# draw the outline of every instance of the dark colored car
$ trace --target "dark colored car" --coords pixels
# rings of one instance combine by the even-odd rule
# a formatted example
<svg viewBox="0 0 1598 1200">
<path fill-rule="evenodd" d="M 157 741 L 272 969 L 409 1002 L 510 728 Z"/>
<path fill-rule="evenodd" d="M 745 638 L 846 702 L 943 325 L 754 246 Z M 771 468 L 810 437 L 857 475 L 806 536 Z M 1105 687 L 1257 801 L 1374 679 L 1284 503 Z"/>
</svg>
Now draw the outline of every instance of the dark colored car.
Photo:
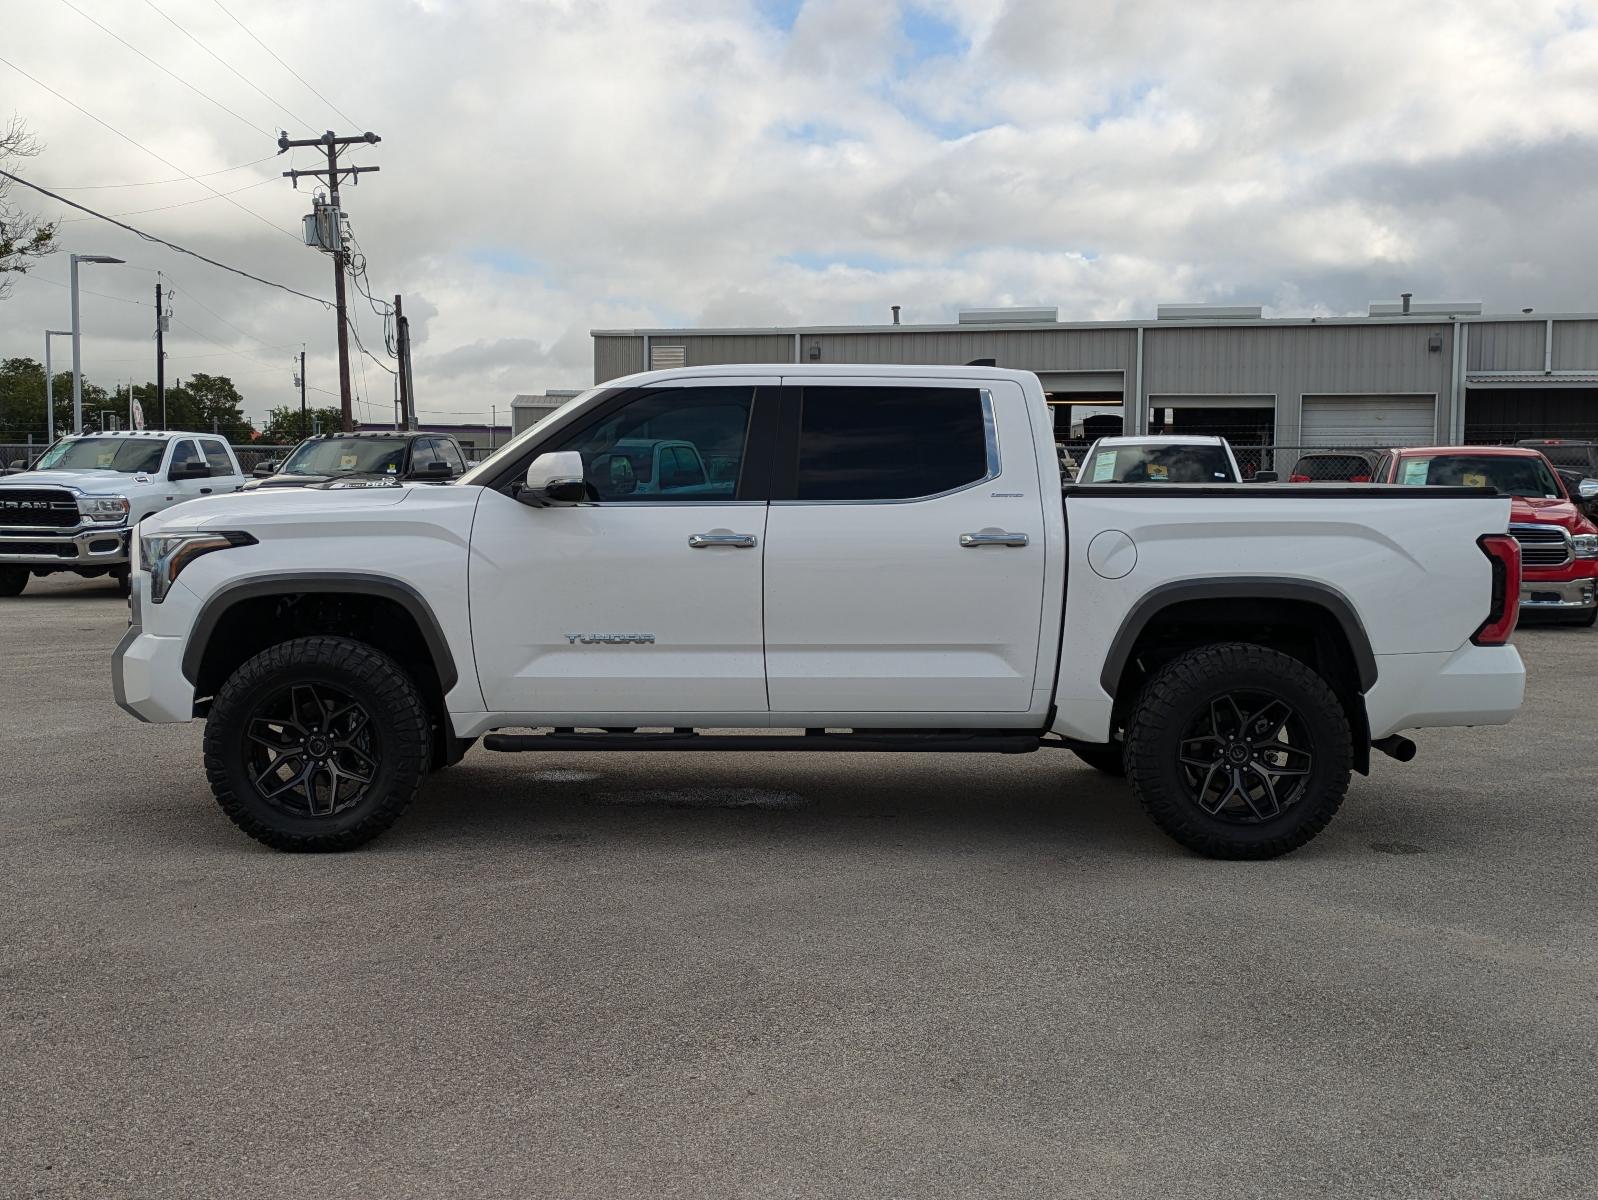
<svg viewBox="0 0 1598 1200">
<path fill-rule="evenodd" d="M 466 469 L 465 457 L 453 436 L 416 431 L 375 431 L 367 432 L 321 434 L 304 440 L 280 462 L 264 463 L 255 468 L 255 477 L 243 490 L 321 485 L 342 487 L 396 486 L 403 482 L 447 482 L 459 477 Z"/>
<path fill-rule="evenodd" d="M 1598 441 L 1583 439 L 1526 439 L 1515 443 L 1520 447 L 1534 449 L 1540 452 L 1551 462 L 1565 484 L 1567 490 L 1589 517 L 1598 520 L 1598 487 L 1592 486 L 1592 481 L 1598 481 Z"/>
<path fill-rule="evenodd" d="M 1372 481 L 1374 465 L 1379 452 L 1349 450 L 1306 453 L 1299 458 L 1289 475 L 1289 483 L 1334 482 L 1368 483 Z"/>
</svg>

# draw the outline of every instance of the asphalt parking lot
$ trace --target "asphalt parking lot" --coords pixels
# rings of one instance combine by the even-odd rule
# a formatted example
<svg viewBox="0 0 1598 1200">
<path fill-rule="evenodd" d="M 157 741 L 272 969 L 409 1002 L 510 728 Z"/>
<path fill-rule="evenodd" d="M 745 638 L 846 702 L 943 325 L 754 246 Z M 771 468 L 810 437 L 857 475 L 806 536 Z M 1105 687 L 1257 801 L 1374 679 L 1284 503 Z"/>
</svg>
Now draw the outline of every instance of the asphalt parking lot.
<svg viewBox="0 0 1598 1200">
<path fill-rule="evenodd" d="M 1532 628 L 1516 635 L 1531 672 L 1528 705 L 1513 727 L 1422 733 L 1416 763 L 1380 759 L 1327 832 L 1298 854 L 1269 864 L 1219 863 L 1188 856 L 1148 824 L 1123 788 L 1055 751 L 1019 757 L 786 755 L 472 755 L 433 781 L 399 827 L 368 849 L 342 856 L 280 856 L 243 837 L 214 807 L 199 767 L 200 726 L 144 727 L 114 708 L 107 676 L 126 611 L 105 581 L 38 582 L 0 608 L 0 860 L 4 1023 L 0 1039 L 0 1196 L 566 1197 L 1055 1196 L 1198 1197 L 1592 1195 L 1598 1173 L 1598 896 L 1593 694 L 1598 632 Z"/>
</svg>

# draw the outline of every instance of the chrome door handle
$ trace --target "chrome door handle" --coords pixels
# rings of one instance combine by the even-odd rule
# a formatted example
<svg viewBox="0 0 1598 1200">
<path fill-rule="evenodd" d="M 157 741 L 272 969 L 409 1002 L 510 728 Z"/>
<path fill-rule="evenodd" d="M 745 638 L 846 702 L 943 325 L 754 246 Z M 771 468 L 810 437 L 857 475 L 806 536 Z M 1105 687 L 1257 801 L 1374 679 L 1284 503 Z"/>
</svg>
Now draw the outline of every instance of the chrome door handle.
<svg viewBox="0 0 1598 1200">
<path fill-rule="evenodd" d="M 751 534 L 725 533 L 704 533 L 690 535 L 688 539 L 689 546 L 696 549 L 720 547 L 743 548 L 754 548 L 757 543 L 756 536 Z"/>
<path fill-rule="evenodd" d="M 997 546 L 1024 547 L 1028 545 L 1028 536 L 1023 533 L 1014 533 L 995 530 L 986 530 L 978 532 L 961 534 L 959 540 L 960 545 L 965 548 L 975 548 L 992 545 Z"/>
</svg>

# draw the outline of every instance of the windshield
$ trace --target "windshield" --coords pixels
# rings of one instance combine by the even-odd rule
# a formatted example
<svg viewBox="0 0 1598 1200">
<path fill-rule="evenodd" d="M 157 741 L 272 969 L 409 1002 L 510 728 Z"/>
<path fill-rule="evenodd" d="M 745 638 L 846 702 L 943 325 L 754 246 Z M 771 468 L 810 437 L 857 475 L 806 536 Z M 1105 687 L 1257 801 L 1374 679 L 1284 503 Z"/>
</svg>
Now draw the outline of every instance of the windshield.
<svg viewBox="0 0 1598 1200">
<path fill-rule="evenodd" d="M 43 470 L 105 469 L 126 473 L 154 473 L 159 469 L 167 444 L 165 440 L 145 440 L 130 438 L 101 438 L 89 437 L 59 441 L 41 456 L 34 469 Z"/>
<path fill-rule="evenodd" d="M 280 474 L 304 476 L 335 476 L 359 473 L 399 474 L 405 465 L 406 440 L 398 438 L 367 438 L 363 437 L 305 441 L 291 453 L 280 468 Z"/>
<path fill-rule="evenodd" d="M 1080 482 L 1153 483 L 1201 483 L 1238 482 L 1223 447 L 1212 445 L 1172 445 L 1129 445 L 1104 447 L 1095 451 L 1090 462 L 1083 470 Z"/>
<path fill-rule="evenodd" d="M 1484 486 L 1493 488 L 1505 495 L 1564 500 L 1565 492 L 1542 456 L 1498 455 L 1450 455 L 1445 456 L 1403 458 L 1398 483 L 1406 484 Z"/>
</svg>

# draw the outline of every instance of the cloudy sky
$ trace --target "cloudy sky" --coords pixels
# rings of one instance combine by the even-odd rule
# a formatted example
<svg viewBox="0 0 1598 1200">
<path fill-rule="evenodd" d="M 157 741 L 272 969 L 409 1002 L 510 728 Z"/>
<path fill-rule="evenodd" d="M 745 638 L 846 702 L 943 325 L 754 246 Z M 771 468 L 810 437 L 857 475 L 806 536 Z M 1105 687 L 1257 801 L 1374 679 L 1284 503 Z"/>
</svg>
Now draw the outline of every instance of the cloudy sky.
<svg viewBox="0 0 1598 1200">
<path fill-rule="evenodd" d="M 1598 309 L 1598 3 L 1540 0 L 1364 2 L 1101 0 L 285 0 L 18 0 L 0 63 L 0 113 L 16 111 L 47 146 L 22 171 L 85 204 L 302 291 L 331 296 L 331 261 L 298 242 L 310 192 L 280 178 L 273 133 L 376 130 L 384 141 L 351 157 L 383 168 L 344 195 L 375 293 L 406 295 L 423 418 L 482 420 L 514 394 L 592 382 L 592 327 L 882 322 L 897 302 L 910 323 L 948 320 L 960 306 L 1055 305 L 1066 318 L 1146 318 L 1160 301 L 1253 301 L 1280 315 L 1356 313 L 1405 289 L 1425 298 L 1482 299 L 1491 311 Z M 169 377 L 205 370 L 233 375 L 253 416 L 296 399 L 287 364 L 305 342 L 313 386 L 337 392 L 333 319 L 318 305 L 217 272 L 90 219 L 62 225 L 62 249 L 125 256 L 130 266 L 85 267 L 85 370 L 101 383 L 153 376 L 151 295 L 159 268 L 176 288 Z M 42 356 L 42 329 L 67 321 L 65 254 L 44 262 L 0 304 L 0 356 Z M 391 377 L 367 360 L 358 415 L 377 422 L 391 413 Z M 382 321 L 356 298 L 362 340 L 383 359 Z M 39 212 L 79 217 L 41 199 Z"/>
</svg>

